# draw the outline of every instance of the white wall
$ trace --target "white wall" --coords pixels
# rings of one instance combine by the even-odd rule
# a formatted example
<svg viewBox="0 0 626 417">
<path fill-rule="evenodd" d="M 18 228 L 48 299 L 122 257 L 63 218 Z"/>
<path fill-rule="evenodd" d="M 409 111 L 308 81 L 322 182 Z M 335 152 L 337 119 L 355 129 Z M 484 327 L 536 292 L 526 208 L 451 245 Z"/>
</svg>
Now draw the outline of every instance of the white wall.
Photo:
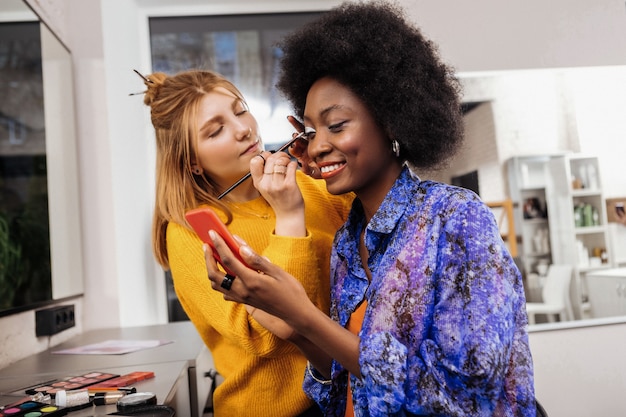
<svg viewBox="0 0 626 417">
<path fill-rule="evenodd" d="M 620 0 L 529 0 L 516 2 L 493 0 L 475 0 L 471 1 L 455 0 L 400 0 L 429 37 L 439 44 L 442 56 L 454 65 L 460 72 L 565 67 L 595 65 L 624 65 L 626 38 L 626 21 L 624 2 Z"/>
<path fill-rule="evenodd" d="M 152 202 L 154 155 L 150 126 L 140 97 L 128 97 L 129 93 L 141 90 L 143 85 L 132 72 L 133 68 L 146 72 L 150 68 L 146 19 L 147 15 L 320 10 L 338 3 L 334 1 L 177 0 L 49 0 L 44 3 L 31 0 L 45 8 L 44 17 L 52 21 L 74 53 L 76 82 L 85 275 L 85 292 L 82 319 L 84 329 L 159 323 L 166 320 L 165 299 L 162 274 L 152 259 L 150 244 L 150 223 Z M 523 68 L 626 64 L 626 21 L 623 0 L 532 0 L 514 3 L 497 0 L 452 0 L 426 1 L 402 0 L 411 14 L 432 39 L 439 43 L 442 55 L 461 72 Z M 626 390 L 622 376 L 626 361 L 615 346 L 623 346 L 626 325 L 609 326 L 531 333 L 531 345 L 535 359 L 537 393 L 552 417 L 600 415 L 605 416 L 620 415 L 620 394 Z M 3 334 L 20 333 L 19 326 L 33 317 L 2 320 Z M 621 178 L 604 175 L 603 182 L 623 196 L 626 185 Z M 624 142 L 615 129 L 601 132 L 604 139 Z M 585 125 L 581 122 L 581 131 L 591 131 L 590 138 L 597 133 L 598 123 Z M 579 144 L 584 152 L 598 145 L 591 141 Z M 599 79 L 597 95 L 614 84 L 604 85 Z M 600 403 L 606 410 L 602 413 L 593 412 Z M 567 401 L 561 400 L 564 392 L 573 394 Z"/>
<path fill-rule="evenodd" d="M 81 316 L 82 318 L 83 307 L 82 298 L 77 298 L 54 304 L 47 307 L 52 307 L 60 305 L 73 304 L 74 307 L 76 326 L 53 336 L 35 337 L 36 328 L 35 310 L 30 310 L 16 314 L 0 319 L 0 356 L 0 369 L 13 363 L 20 359 L 40 352 L 64 342 L 77 335 L 81 334 L 83 330 Z M 15 343 L 14 340 L 20 340 L 24 343 Z"/>
</svg>

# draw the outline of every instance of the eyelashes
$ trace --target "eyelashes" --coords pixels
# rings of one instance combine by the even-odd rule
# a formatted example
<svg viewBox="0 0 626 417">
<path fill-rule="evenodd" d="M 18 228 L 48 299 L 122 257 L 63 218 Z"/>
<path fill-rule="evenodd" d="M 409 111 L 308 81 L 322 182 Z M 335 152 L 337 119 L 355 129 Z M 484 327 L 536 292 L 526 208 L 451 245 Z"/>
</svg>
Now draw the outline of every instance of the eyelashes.
<svg viewBox="0 0 626 417">
<path fill-rule="evenodd" d="M 317 133 L 315 129 L 311 127 L 305 127 L 304 130 L 304 139 L 309 140 L 313 137 L 314 137 L 316 133 Z"/>
<path fill-rule="evenodd" d="M 328 129 L 332 132 L 340 131 L 344 126 L 346 122 L 347 121 L 343 121 L 329 126 Z"/>
</svg>

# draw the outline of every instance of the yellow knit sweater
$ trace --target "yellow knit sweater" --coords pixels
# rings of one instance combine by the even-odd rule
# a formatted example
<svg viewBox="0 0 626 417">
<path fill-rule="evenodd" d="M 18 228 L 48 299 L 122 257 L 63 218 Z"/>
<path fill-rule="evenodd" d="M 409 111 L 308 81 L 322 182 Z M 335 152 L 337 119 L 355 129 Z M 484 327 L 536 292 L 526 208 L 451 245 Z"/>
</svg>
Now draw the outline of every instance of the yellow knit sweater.
<svg viewBox="0 0 626 417">
<path fill-rule="evenodd" d="M 224 301 L 222 294 L 212 289 L 207 274 L 201 241 L 194 232 L 178 224 L 170 223 L 167 229 L 167 249 L 175 290 L 184 309 L 211 352 L 218 372 L 224 377 L 224 382 L 217 387 L 213 398 L 215 416 L 257 417 L 261 416 L 290 417 L 298 415 L 313 404 L 302 391 L 302 382 L 307 361 L 293 345 L 274 336 L 248 315 L 243 305 Z M 262 198 L 233 206 L 233 221 L 228 227 L 231 232 L 241 237 L 254 249 L 285 269 L 301 281 L 312 301 L 322 310 L 328 312 L 329 304 L 329 255 L 335 232 L 345 220 L 353 195 L 333 196 L 326 191 L 324 182 L 312 179 L 298 172 L 297 179 L 305 201 L 306 237 L 293 238 L 274 235 L 275 215 L 268 203 Z"/>
</svg>

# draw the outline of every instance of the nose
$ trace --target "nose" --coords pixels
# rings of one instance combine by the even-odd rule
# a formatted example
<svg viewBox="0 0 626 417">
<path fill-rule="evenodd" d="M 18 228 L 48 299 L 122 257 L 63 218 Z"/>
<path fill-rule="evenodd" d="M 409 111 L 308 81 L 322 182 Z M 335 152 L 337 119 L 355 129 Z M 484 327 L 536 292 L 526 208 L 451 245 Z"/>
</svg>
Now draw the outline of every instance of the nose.
<svg viewBox="0 0 626 417">
<path fill-rule="evenodd" d="M 307 150 L 308 155 L 310 159 L 314 160 L 319 157 L 331 151 L 332 146 L 328 139 L 327 135 L 323 134 L 324 133 L 319 131 L 309 136 Z"/>
<path fill-rule="evenodd" d="M 237 140 L 241 140 L 240 141 L 248 139 L 251 136 L 252 132 L 252 128 L 249 126 L 245 124 L 240 124 L 237 129 L 237 133 L 236 136 Z"/>
</svg>

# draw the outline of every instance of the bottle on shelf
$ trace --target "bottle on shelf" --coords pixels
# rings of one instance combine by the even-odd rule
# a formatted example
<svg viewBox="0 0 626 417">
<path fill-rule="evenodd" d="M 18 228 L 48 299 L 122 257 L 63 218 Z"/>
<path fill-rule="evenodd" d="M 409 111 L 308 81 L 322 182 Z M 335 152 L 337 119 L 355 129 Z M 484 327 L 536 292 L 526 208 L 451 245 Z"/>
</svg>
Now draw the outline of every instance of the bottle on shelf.
<svg viewBox="0 0 626 417">
<path fill-rule="evenodd" d="M 587 166 L 582 164 L 579 168 L 579 176 L 581 183 L 581 188 L 588 188 L 588 177 Z"/>
<path fill-rule="evenodd" d="M 541 255 L 549 254 L 550 250 L 549 237 L 549 232 L 547 227 L 540 227 L 536 229 L 532 238 L 533 240 L 533 248 L 535 253 Z"/>
<path fill-rule="evenodd" d="M 601 254 L 602 248 L 598 247 L 594 247 L 592 251 L 592 256 L 590 257 L 589 264 L 590 267 L 599 267 L 602 263 L 601 258 Z"/>
<path fill-rule="evenodd" d="M 598 177 L 595 165 L 591 163 L 587 165 L 588 187 L 586 187 L 592 190 L 597 190 L 600 188 L 599 184 Z"/>
<path fill-rule="evenodd" d="M 599 213 L 596 207 L 592 207 L 592 225 L 594 226 L 598 226 L 600 223 L 599 217 Z"/>
<path fill-rule="evenodd" d="M 575 227 L 583 227 L 598 226 L 600 223 L 600 217 L 598 209 L 594 206 L 589 203 L 584 203 L 580 202 L 575 204 L 574 209 L 574 219 Z"/>
<path fill-rule="evenodd" d="M 584 227 L 588 227 L 593 225 L 593 210 L 592 206 L 588 203 L 585 203 L 583 207 L 583 225 Z"/>
<path fill-rule="evenodd" d="M 607 252 L 605 248 L 602 248 L 601 253 L 600 255 L 602 264 L 607 264 L 608 262 L 608 256 Z"/>
<path fill-rule="evenodd" d="M 584 225 L 583 218 L 583 213 L 584 205 L 580 203 L 578 203 L 574 205 L 574 219 L 575 227 L 581 227 Z"/>
</svg>

